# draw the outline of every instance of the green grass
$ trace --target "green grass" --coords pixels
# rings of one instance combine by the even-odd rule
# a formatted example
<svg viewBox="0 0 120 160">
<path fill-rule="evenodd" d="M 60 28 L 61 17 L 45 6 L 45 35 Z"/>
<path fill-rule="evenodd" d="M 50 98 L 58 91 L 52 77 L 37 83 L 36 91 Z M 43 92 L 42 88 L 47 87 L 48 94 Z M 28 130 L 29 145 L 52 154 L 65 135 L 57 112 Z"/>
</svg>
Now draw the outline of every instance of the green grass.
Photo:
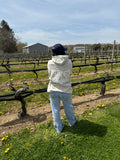
<svg viewBox="0 0 120 160">
<path fill-rule="evenodd" d="M 73 88 L 73 96 L 83 96 L 87 94 L 90 94 L 96 92 L 100 92 L 100 83 L 91 83 L 89 84 L 81 84 L 74 87 Z M 49 94 L 47 93 L 37 93 L 25 98 L 27 105 L 27 107 L 35 106 L 39 106 L 47 103 L 48 101 L 49 103 Z M 21 107 L 21 104 L 15 101 L 8 101 L 6 102 L 0 102 L 0 112 L 4 113 L 3 114 L 9 110 L 10 109 L 16 109 L 17 112 Z M 19 82 L 19 78 L 24 82 L 25 79 L 26 81 L 31 79 L 31 81 L 33 76 L 32 74 L 34 73 L 27 73 L 25 74 L 16 74 L 12 76 L 14 76 L 13 85 L 15 80 L 18 82 Z M 72 80 L 72 83 L 77 82 L 81 82 L 104 76 L 106 76 L 106 74 L 95 74 L 95 75 L 91 77 L 92 76 L 88 76 L 77 78 Z M 120 88 L 119 79 L 114 79 L 114 80 L 106 82 L 106 89 L 107 91 L 110 90 L 117 88 Z M 31 91 L 37 90 L 41 88 L 47 88 L 48 82 L 43 83 L 37 82 L 34 84 L 35 83 L 30 83 L 29 86 L 29 90 L 33 90 Z M 3 95 L 12 93 L 14 92 L 11 92 L 10 88 L 6 89 L 0 89 L 0 95 Z M 118 72 L 112 72 L 108 75 L 112 75 L 114 76 L 118 75 Z M 19 84 L 19 86 L 15 86 L 16 89 L 22 88 L 26 86 L 24 85 L 20 86 Z M 45 72 L 44 71 L 42 76 L 45 77 L 43 76 L 48 73 Z M 23 76 L 21 79 L 20 75 Z"/>
<path fill-rule="evenodd" d="M 17 89 L 25 87 L 25 85 L 21 83 L 27 82 L 29 85 L 30 90 L 34 91 L 34 90 L 42 88 L 47 88 L 47 86 L 48 82 L 40 83 L 39 80 L 49 79 L 48 78 L 48 72 L 46 71 L 41 71 L 36 73 L 38 73 L 38 81 L 36 80 L 37 81 L 33 80 L 36 78 L 35 74 L 31 72 L 27 73 L 23 72 L 19 73 L 11 74 L 11 79 L 13 79 L 13 86 Z M 96 83 L 92 84 L 83 84 L 73 87 L 73 96 L 83 96 L 86 94 L 97 92 L 95 91 L 100 92 L 100 83 Z M 41 105 L 46 103 L 49 101 L 49 97 L 48 93 L 40 93 L 38 94 L 33 94 L 33 95 L 28 97 L 25 99 L 27 103 L 27 107 L 37 105 Z M 0 82 L 2 85 L 2 87 L 0 87 L 0 96 L 2 95 L 14 93 L 10 90 L 9 85 L 10 83 L 8 74 L 2 74 L 0 77 Z M 9 110 L 10 108 L 12 111 L 12 108 L 18 110 L 20 107 L 21 109 L 21 104 L 15 101 L 9 102 L 11 101 L 0 102 L 0 112 L 4 113 L 3 114 Z M 81 77 L 74 79 L 72 79 L 72 83 L 76 82 L 80 82 L 89 80 L 103 76 L 106 76 L 106 74 L 96 74 L 93 76 L 89 76 Z M 107 82 L 106 81 L 106 86 L 107 90 L 109 90 L 120 87 L 119 80 L 120 79 L 114 79 L 114 80 Z M 31 69 L 33 69 L 34 65 L 20 65 L 16 66 L 11 66 L 11 70 Z M 80 74 L 83 73 L 94 72 L 94 67 L 90 67 L 83 67 L 80 72 Z M 110 65 L 102 65 L 103 66 L 98 66 L 98 70 L 102 70 L 106 69 L 106 66 L 108 67 L 107 69 L 109 69 Z M 78 73 L 79 69 L 80 68 L 73 68 L 73 75 Z M 47 65 L 45 64 L 40 64 L 38 67 L 36 64 L 36 68 L 43 68 Z M 108 75 L 119 75 L 119 73 L 117 72 L 112 72 Z M 114 64 L 114 67 L 112 68 L 119 68 L 120 66 L 120 64 Z M 78 61 L 74 63 L 77 64 L 82 63 Z M 2 66 L 0 69 L 3 68 Z"/>
<path fill-rule="evenodd" d="M 73 95 L 80 96 L 85 96 L 83 95 L 88 94 L 93 93 L 97 91 L 98 92 L 100 92 L 101 88 L 100 87 L 100 83 L 89 83 L 85 84 L 81 84 L 74 87 L 73 88 Z M 78 82 L 82 82 L 90 80 L 101 77 L 106 77 L 107 75 L 105 74 L 96 74 L 92 76 L 86 76 L 79 79 L 77 78 L 78 79 L 74 79 L 73 78 L 72 83 Z M 120 88 L 120 86 L 119 79 L 115 79 L 107 82 L 105 82 L 106 86 L 106 91 L 111 90 L 116 88 Z M 117 72 L 111 72 L 109 75 L 112 76 L 116 76 L 120 74 Z"/>
<path fill-rule="evenodd" d="M 79 67 L 75 68 L 73 68 L 73 74 L 87 73 L 94 72 L 95 71 L 95 67 L 93 66 L 89 66 L 85 67 L 81 67 L 80 73 L 79 71 Z M 98 65 L 97 67 L 97 71 L 100 71 L 111 70 L 111 64 L 105 64 L 103 65 Z M 116 64 L 113 64 L 113 69 L 119 69 L 120 67 L 120 63 Z M 79 62 L 76 62 L 76 64 L 77 66 Z M 81 65 L 80 63 L 79 65 Z"/>
<path fill-rule="evenodd" d="M 36 79 L 36 74 L 32 72 L 22 72 L 18 73 L 15 73 L 11 74 L 10 80 L 11 79 L 13 79 L 14 82 L 16 82 L 20 80 L 25 81 L 29 80 Z M 39 71 L 41 72 L 37 72 L 38 76 L 38 79 L 45 79 L 46 78 L 47 79 L 48 78 L 48 74 L 47 71 Z M 0 76 L 0 81 L 1 83 L 5 82 L 9 82 L 9 75 L 7 74 Z"/>
<path fill-rule="evenodd" d="M 32 95 L 25 98 L 26 104 L 27 104 L 26 107 L 27 109 L 27 107 L 40 106 L 49 102 L 49 94 L 47 93 L 34 93 L 36 94 L 32 94 Z M 0 112 L 3 114 L 7 112 L 9 110 L 13 110 L 17 112 L 17 111 L 21 110 L 21 104 L 20 102 L 16 100 L 17 101 L 4 101 L 0 102 Z M 29 90 L 32 91 L 37 90 L 41 88 L 47 88 L 47 84 L 40 83 L 38 84 L 32 84 L 29 86 Z M 14 93 L 10 91 L 10 89 L 8 90 L 0 90 L 0 94 L 3 95 L 3 92 L 6 96 L 7 94 L 9 95 L 10 93 Z M 24 87 L 25 86 L 20 86 L 18 87 L 14 87 L 17 89 Z"/>
<path fill-rule="evenodd" d="M 47 160 L 65 160 L 63 159 L 70 160 L 120 160 L 120 154 L 119 150 L 120 146 L 120 135 L 119 137 L 120 129 L 120 115 L 117 113 L 120 113 L 120 103 L 113 103 L 104 107 L 100 107 L 93 111 L 88 111 L 84 113 L 81 117 L 77 116 L 77 122 L 74 127 L 70 127 L 65 117 L 63 120 L 65 127 L 62 133 L 58 134 L 53 127 L 53 122 L 49 121 L 36 126 L 34 129 L 26 128 L 17 134 L 8 135 L 4 141 L 2 141 L 2 146 L 0 146 L 0 159 L 3 160 Z M 5 154 L 5 150 L 9 147 L 9 150 Z"/>
</svg>

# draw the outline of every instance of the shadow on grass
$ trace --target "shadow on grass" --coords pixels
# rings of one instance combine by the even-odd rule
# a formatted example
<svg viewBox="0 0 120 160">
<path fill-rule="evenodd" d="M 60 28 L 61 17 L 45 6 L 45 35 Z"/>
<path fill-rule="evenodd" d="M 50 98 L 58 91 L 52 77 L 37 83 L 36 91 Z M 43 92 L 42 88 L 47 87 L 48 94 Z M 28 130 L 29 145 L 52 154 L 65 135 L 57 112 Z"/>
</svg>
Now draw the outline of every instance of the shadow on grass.
<svg viewBox="0 0 120 160">
<path fill-rule="evenodd" d="M 47 118 L 48 117 L 44 114 L 39 114 L 34 116 L 28 115 L 27 114 L 24 118 L 20 119 L 16 119 L 5 123 L 1 125 L 0 126 L 5 127 L 9 126 L 13 126 L 21 124 L 28 122 L 30 122 L 30 121 L 34 123 L 39 123 L 45 121 Z"/>
<path fill-rule="evenodd" d="M 85 135 L 91 136 L 95 136 L 102 137 L 106 135 L 107 131 L 107 127 L 105 126 L 94 123 L 87 120 L 79 120 L 81 121 L 77 121 L 75 125 L 73 127 L 65 126 L 64 130 L 63 131 L 63 132 L 66 131 L 70 132 L 74 134 Z"/>
</svg>

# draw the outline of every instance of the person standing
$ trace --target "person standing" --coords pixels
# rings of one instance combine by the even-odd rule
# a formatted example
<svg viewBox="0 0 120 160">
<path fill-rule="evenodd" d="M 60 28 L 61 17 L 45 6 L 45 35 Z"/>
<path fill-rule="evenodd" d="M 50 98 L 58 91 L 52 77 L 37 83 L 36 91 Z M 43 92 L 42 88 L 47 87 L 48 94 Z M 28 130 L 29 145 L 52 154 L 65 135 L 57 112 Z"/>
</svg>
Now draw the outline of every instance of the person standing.
<svg viewBox="0 0 120 160">
<path fill-rule="evenodd" d="M 70 125 L 71 126 L 72 126 L 76 123 L 76 119 L 72 102 L 72 94 L 71 79 L 70 77 L 72 73 L 72 63 L 68 56 L 65 52 L 66 48 L 62 47 L 64 46 L 60 44 L 55 44 L 52 48 L 53 55 L 51 60 L 49 60 L 47 65 L 49 77 L 49 83 L 48 85 L 47 92 L 49 92 L 51 108 L 53 117 L 54 125 L 55 128 L 58 133 L 62 132 L 64 125 L 62 122 L 60 115 L 60 100 L 62 100 L 66 117 Z"/>
</svg>

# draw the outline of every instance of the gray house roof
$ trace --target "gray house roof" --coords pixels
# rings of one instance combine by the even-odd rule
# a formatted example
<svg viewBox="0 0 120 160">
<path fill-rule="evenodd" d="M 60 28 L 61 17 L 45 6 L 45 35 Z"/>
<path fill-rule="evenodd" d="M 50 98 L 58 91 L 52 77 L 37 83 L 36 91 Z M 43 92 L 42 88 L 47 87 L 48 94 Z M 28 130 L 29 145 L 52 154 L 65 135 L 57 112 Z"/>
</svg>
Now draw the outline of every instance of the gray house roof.
<svg viewBox="0 0 120 160">
<path fill-rule="evenodd" d="M 28 48 L 31 47 L 35 45 L 41 45 L 47 47 L 48 47 L 48 46 L 38 43 L 30 45 L 27 46 L 22 47 L 24 48 Z"/>
</svg>

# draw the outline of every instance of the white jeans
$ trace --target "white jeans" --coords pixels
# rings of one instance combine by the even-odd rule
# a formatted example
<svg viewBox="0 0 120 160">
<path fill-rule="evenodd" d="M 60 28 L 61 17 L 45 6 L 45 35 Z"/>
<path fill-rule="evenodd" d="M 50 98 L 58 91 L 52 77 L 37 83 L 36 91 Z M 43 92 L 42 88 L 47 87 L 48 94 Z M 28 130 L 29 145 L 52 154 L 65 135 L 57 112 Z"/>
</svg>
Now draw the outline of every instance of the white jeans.
<svg viewBox="0 0 120 160">
<path fill-rule="evenodd" d="M 51 106 L 53 117 L 54 122 L 54 126 L 58 133 L 60 133 L 62 130 L 64 126 L 64 124 L 62 122 L 60 115 L 60 100 L 62 100 L 63 104 L 66 117 L 70 125 L 71 126 L 72 126 L 76 123 L 76 119 L 73 106 L 72 103 L 72 94 L 70 94 L 59 92 L 50 92 L 50 100 Z"/>
</svg>

